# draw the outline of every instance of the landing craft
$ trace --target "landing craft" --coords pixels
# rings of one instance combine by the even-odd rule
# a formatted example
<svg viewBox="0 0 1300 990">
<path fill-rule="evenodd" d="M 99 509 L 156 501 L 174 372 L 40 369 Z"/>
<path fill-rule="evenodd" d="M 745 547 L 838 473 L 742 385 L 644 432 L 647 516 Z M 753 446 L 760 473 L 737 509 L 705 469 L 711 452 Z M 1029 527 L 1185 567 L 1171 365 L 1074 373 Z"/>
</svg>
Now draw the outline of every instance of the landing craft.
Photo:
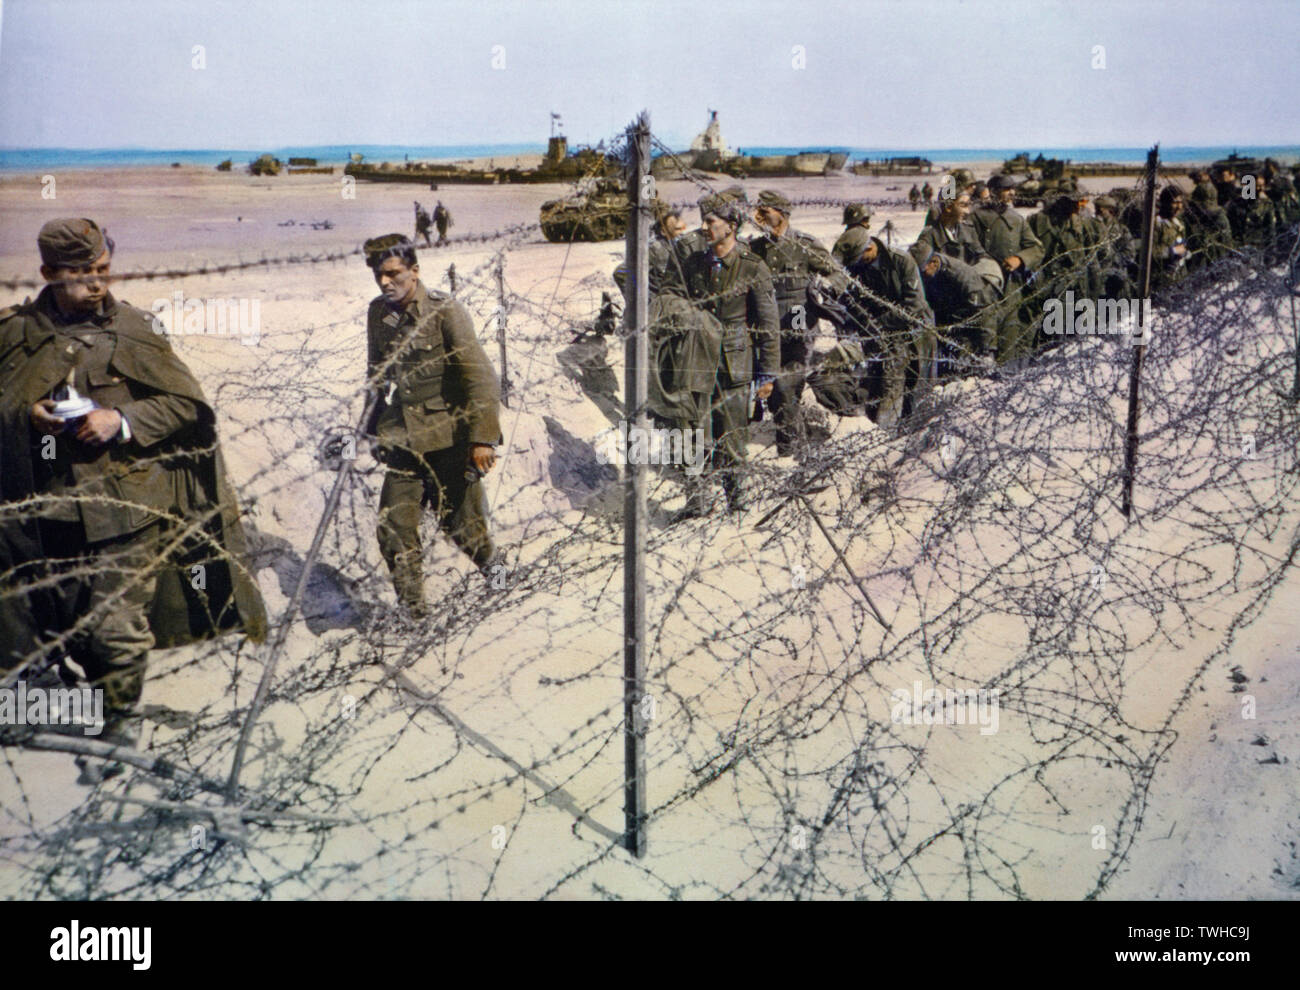
<svg viewBox="0 0 1300 990">
<path fill-rule="evenodd" d="M 705 130 L 695 137 L 689 151 L 660 155 L 652 161 L 651 172 L 658 179 L 680 178 L 686 171 L 703 171 L 729 175 L 738 178 L 795 177 L 826 176 L 843 171 L 849 153 L 838 151 L 807 151 L 794 154 L 752 156 L 731 151 L 722 137 L 716 111 L 710 110 L 710 119 Z"/>
</svg>

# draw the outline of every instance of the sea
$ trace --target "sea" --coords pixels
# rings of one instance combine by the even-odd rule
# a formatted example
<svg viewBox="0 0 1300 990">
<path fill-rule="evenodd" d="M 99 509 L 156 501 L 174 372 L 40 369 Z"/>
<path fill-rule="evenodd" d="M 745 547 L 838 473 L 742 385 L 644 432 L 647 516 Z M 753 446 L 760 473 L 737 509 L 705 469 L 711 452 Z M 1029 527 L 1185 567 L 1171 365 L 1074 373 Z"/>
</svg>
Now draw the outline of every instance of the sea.
<svg viewBox="0 0 1300 990">
<path fill-rule="evenodd" d="M 284 161 L 291 157 L 315 158 L 323 165 L 344 165 L 353 153 L 362 154 L 365 162 L 401 162 L 407 160 L 450 160 L 544 154 L 547 147 L 536 143 L 507 144 L 411 146 L 402 145 L 308 146 L 253 149 L 167 149 L 127 148 L 81 149 L 61 148 L 0 148 L 0 172 L 27 172 L 114 167 L 167 166 L 174 163 L 212 167 L 229 157 L 237 169 L 266 152 Z M 831 151 L 848 153 L 852 160 L 921 156 L 939 165 L 949 162 L 1006 160 L 1021 152 L 1077 162 L 1144 163 L 1148 149 L 1144 147 L 887 148 L 834 146 L 786 147 L 754 146 L 734 149 L 740 153 L 754 155 L 779 155 Z M 1221 145 L 1213 146 L 1162 147 L 1162 164 L 1208 163 L 1234 152 L 1256 158 L 1270 157 L 1288 163 L 1300 160 L 1300 145 L 1262 146 Z"/>
</svg>

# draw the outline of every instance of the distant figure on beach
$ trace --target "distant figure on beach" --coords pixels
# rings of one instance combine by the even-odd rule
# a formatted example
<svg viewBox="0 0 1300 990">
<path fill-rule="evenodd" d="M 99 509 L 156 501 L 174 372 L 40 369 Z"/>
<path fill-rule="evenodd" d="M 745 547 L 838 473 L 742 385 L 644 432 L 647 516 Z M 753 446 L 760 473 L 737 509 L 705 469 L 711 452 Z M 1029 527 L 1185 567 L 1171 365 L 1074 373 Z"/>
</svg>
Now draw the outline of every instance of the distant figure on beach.
<svg viewBox="0 0 1300 990">
<path fill-rule="evenodd" d="M 439 200 L 436 205 L 433 215 L 433 219 L 438 231 L 438 245 L 442 245 L 448 243 L 447 234 L 447 230 L 453 223 L 449 210 Z"/>
<path fill-rule="evenodd" d="M 432 221 L 428 211 L 424 210 L 419 202 L 415 201 L 414 205 L 415 211 L 415 217 L 416 239 L 423 235 L 425 242 L 425 246 L 432 246 L 430 233 Z"/>
<path fill-rule="evenodd" d="M 932 204 L 934 196 L 934 191 L 928 180 L 923 186 L 921 190 L 922 199 L 928 207 Z"/>
<path fill-rule="evenodd" d="M 908 196 L 912 211 L 916 210 L 922 194 L 918 186 L 914 183 L 909 191 Z"/>
</svg>

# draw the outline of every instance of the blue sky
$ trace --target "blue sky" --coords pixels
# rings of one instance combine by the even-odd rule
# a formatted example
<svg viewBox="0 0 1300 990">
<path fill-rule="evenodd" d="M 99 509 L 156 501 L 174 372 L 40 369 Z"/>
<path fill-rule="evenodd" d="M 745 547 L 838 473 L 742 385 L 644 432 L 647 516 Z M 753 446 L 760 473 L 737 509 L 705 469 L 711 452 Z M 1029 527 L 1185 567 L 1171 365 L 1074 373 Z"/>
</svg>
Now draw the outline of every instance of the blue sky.
<svg viewBox="0 0 1300 990">
<path fill-rule="evenodd" d="M 561 112 L 571 142 L 590 142 L 615 135 L 644 106 L 661 138 L 679 146 L 704 126 L 708 108 L 719 109 L 726 139 L 734 146 L 979 147 L 1300 144 L 1300 3 L 1293 0 L 1079 2 L 1075 0 L 878 0 L 874 2 L 613 0 L 259 0 L 3 0 L 0 28 L 0 145 L 12 147 L 278 147 L 296 144 L 453 144 L 536 142 L 547 136 L 550 110 Z M 204 69 L 194 69 L 194 45 L 203 45 Z M 1093 68 L 1097 45 L 1105 47 L 1105 68 Z"/>
</svg>

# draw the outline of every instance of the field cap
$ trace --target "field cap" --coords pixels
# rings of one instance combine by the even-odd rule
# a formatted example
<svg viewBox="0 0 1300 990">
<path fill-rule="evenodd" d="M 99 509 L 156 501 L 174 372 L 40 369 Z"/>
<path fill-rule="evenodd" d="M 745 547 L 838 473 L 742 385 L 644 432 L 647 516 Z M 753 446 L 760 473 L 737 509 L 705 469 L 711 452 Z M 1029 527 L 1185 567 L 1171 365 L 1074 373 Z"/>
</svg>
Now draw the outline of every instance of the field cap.
<svg viewBox="0 0 1300 990">
<path fill-rule="evenodd" d="M 52 268 L 76 268 L 91 265 L 107 250 L 112 251 L 112 242 L 93 220 L 86 218 L 62 218 L 49 221 L 41 229 L 38 236 L 38 246 L 43 264 Z"/>
</svg>

